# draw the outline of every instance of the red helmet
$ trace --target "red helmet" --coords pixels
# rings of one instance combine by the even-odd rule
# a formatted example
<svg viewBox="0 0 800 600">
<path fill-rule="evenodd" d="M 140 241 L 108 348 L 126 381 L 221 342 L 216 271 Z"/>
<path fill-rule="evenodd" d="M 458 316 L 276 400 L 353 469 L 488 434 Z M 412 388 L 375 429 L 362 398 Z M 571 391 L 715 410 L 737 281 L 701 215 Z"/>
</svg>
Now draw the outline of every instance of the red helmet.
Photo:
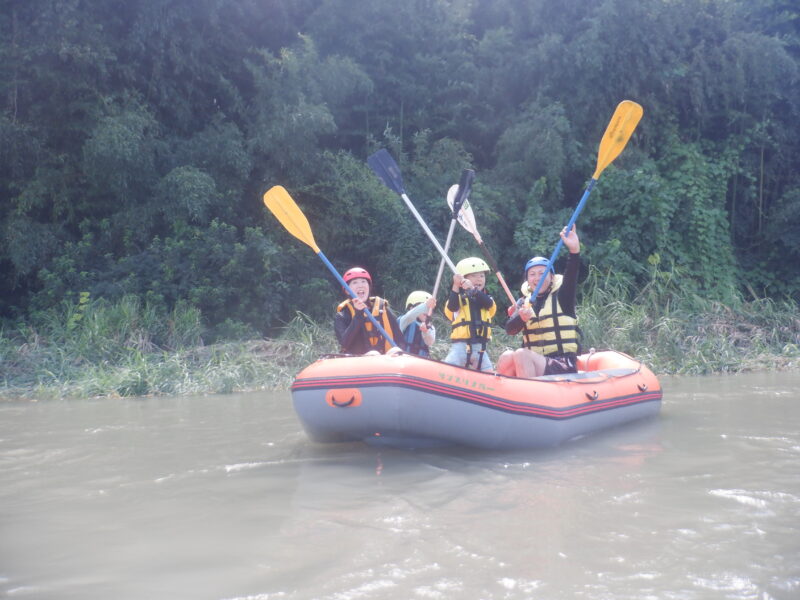
<svg viewBox="0 0 800 600">
<path fill-rule="evenodd" d="M 343 276 L 344 281 L 349 284 L 350 281 L 357 278 L 363 278 L 367 279 L 371 286 L 372 280 L 370 275 L 364 268 L 358 267 L 353 267 L 345 272 Z"/>
</svg>

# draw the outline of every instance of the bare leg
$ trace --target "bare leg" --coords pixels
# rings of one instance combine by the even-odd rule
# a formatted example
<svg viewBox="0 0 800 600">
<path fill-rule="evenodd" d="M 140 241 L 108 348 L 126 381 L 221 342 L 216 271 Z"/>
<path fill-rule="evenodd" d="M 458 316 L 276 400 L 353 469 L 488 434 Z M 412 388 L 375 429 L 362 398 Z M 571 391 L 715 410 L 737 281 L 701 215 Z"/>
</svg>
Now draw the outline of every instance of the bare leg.
<svg viewBox="0 0 800 600">
<path fill-rule="evenodd" d="M 543 374 L 546 366 L 546 359 L 544 356 L 525 348 L 521 348 L 514 351 L 513 358 L 518 377 L 527 378 L 531 378 L 539 376 Z"/>
<path fill-rule="evenodd" d="M 514 350 L 506 350 L 499 356 L 496 368 L 496 373 L 509 376 L 516 376 L 516 369 L 513 356 L 514 356 Z"/>
</svg>

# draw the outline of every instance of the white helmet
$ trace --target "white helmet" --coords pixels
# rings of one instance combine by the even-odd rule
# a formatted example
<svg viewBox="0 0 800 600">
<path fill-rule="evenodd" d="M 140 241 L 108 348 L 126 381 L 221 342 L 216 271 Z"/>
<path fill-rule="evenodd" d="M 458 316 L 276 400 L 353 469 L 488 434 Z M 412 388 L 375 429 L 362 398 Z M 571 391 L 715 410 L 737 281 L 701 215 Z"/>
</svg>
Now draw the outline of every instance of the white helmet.
<svg viewBox="0 0 800 600">
<path fill-rule="evenodd" d="M 410 293 L 406 300 L 405 306 L 407 310 L 410 306 L 419 304 L 425 302 L 433 296 L 429 293 L 424 291 L 418 290 Z"/>
</svg>

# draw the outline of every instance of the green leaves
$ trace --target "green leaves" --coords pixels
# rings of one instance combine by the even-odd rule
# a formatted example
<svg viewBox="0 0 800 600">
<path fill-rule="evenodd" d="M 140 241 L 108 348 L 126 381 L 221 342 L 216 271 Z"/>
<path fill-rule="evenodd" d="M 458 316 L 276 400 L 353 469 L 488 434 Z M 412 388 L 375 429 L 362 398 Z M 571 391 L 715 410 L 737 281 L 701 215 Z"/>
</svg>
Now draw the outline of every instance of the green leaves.
<svg viewBox="0 0 800 600">
<path fill-rule="evenodd" d="M 100 120 L 83 146 L 83 170 L 94 192 L 114 202 L 131 203 L 139 199 L 141 194 L 155 179 L 155 167 L 158 124 L 148 110 L 137 102 L 115 114 L 105 117 Z"/>
<path fill-rule="evenodd" d="M 88 290 L 94 298 L 135 294 L 168 305 L 191 301 L 211 323 L 234 333 L 244 327 L 272 328 L 301 310 L 317 318 L 329 314 L 339 289 L 305 251 L 283 243 L 285 232 L 271 230 L 259 198 L 271 185 L 284 185 L 301 201 L 321 246 L 338 267 L 361 262 L 375 269 L 381 292 L 398 302 L 412 289 L 429 287 L 439 259 L 400 203 L 371 175 L 363 159 L 379 146 L 386 146 L 401 164 L 411 198 L 441 241 L 450 222 L 443 196 L 466 166 L 478 172 L 471 201 L 483 236 L 513 285 L 520 262 L 551 247 L 586 184 L 609 112 L 623 97 L 642 103 L 646 114 L 624 154 L 605 172 L 579 222 L 586 260 L 645 286 L 650 275 L 648 257 L 659 255 L 661 271 L 680 273 L 684 286 L 721 299 L 749 285 L 755 294 L 800 295 L 797 222 L 800 182 L 800 108 L 797 9 L 783 0 L 587 0 L 399 3 L 387 0 L 132 0 L 122 3 L 10 2 L 0 17 L 0 274 L 10 285 L 0 293 L 0 312 L 6 315 L 41 309 Z M 457 229 L 451 254 L 455 257 L 476 253 L 474 242 Z"/>
<path fill-rule="evenodd" d="M 658 165 L 649 161 L 634 171 L 622 172 L 612 166 L 604 175 L 602 184 L 597 186 L 596 197 L 587 208 L 587 224 L 582 232 L 600 238 L 595 242 L 587 244 L 587 254 L 595 264 L 638 275 L 639 282 L 644 283 L 648 258 L 656 253 L 664 264 L 682 266 L 689 276 L 682 283 L 685 289 L 729 300 L 736 283 L 736 270 L 725 207 L 727 182 L 731 174 L 730 165 L 724 160 L 715 160 L 705 156 L 697 145 L 676 143 L 667 150 L 664 160 Z"/>
<path fill-rule="evenodd" d="M 181 220 L 199 224 L 204 224 L 208 222 L 211 209 L 213 205 L 219 202 L 219 195 L 213 178 L 196 167 L 188 166 L 181 166 L 172 170 L 159 182 L 156 192 L 156 199 L 161 210 L 170 222 Z"/>
<path fill-rule="evenodd" d="M 508 182 L 522 190 L 531 190 L 535 182 L 541 178 L 545 178 L 549 184 L 541 200 L 550 208 L 559 204 L 563 197 L 561 182 L 576 154 L 576 149 L 570 122 L 563 105 L 559 103 L 548 103 L 538 100 L 528 104 L 523 112 L 515 122 L 504 131 L 497 143 L 498 163 L 497 172 Z"/>
</svg>

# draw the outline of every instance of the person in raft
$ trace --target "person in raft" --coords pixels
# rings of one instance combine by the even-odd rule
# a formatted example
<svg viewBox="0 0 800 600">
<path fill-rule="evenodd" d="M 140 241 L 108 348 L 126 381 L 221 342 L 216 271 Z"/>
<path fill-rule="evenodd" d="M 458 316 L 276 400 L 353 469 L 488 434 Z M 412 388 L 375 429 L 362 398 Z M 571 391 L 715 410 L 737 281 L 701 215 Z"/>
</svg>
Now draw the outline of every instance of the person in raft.
<svg viewBox="0 0 800 600">
<path fill-rule="evenodd" d="M 515 350 L 508 350 L 502 353 L 498 360 L 497 373 L 524 378 L 531 378 L 543 375 L 573 373 L 577 372 L 577 356 L 580 352 L 579 335 L 576 311 L 576 292 L 580 258 L 580 242 L 574 226 L 571 231 L 562 230 L 561 237 L 569 253 L 564 275 L 555 275 L 550 260 L 539 256 L 532 258 L 526 263 L 524 273 L 527 285 L 527 295 L 519 299 L 512 314 L 506 324 L 505 329 L 509 335 L 523 334 L 522 347 Z M 545 278 L 536 299 L 532 301 L 529 296 L 536 288 L 541 278 Z"/>
<path fill-rule="evenodd" d="M 486 352 L 486 346 L 491 337 L 491 327 L 490 323 L 496 312 L 496 305 L 493 299 L 485 290 L 486 274 L 489 270 L 488 266 L 481 258 L 469 257 L 457 262 L 451 290 L 443 314 L 452 322 L 451 348 L 444 362 L 454 365 L 484 371 L 492 371 L 493 367 L 490 359 Z"/>
<path fill-rule="evenodd" d="M 406 350 L 408 353 L 426 357 L 430 357 L 430 348 L 435 341 L 436 331 L 434 325 L 429 322 L 428 316 L 436 305 L 436 300 L 430 293 L 418 290 L 410 293 L 406 301 L 406 312 L 399 319 L 399 326 L 402 331 Z"/>
<path fill-rule="evenodd" d="M 387 300 L 369 294 L 373 279 L 366 270 L 360 267 L 353 267 L 344 273 L 343 278 L 356 295 L 356 298 L 349 298 L 338 305 L 334 321 L 334 331 L 341 347 L 341 353 L 359 355 L 370 353 L 384 354 L 392 347 L 391 343 L 382 335 L 364 313 L 365 308 L 370 311 L 376 320 L 393 339 L 398 346 L 402 346 L 402 334 L 396 317 L 390 308 Z"/>
</svg>

